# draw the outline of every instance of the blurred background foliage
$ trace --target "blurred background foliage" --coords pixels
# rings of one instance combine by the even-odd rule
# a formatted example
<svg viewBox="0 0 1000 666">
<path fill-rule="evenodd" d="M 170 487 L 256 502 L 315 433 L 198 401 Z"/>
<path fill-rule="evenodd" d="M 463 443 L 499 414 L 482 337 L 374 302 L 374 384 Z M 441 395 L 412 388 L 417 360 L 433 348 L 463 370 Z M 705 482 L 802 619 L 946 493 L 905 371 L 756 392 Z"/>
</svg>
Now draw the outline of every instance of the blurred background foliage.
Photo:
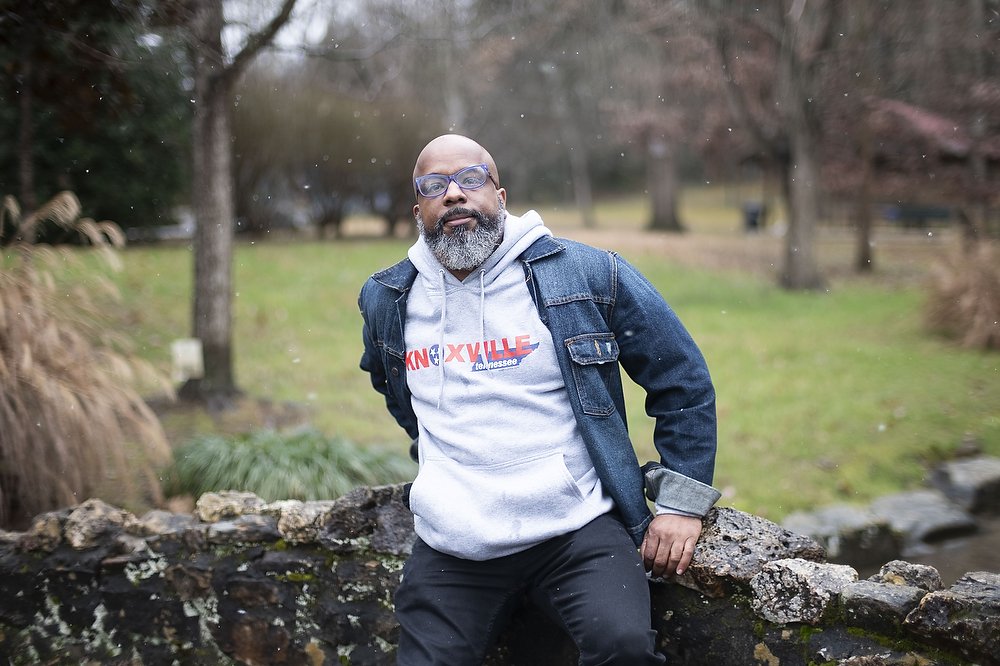
<svg viewBox="0 0 1000 666">
<path fill-rule="evenodd" d="M 949 1 L 773 3 L 757 8 L 730 0 L 654 2 L 650 0 L 499 2 L 432 0 L 299 0 L 286 28 L 236 83 L 231 100 L 239 229 L 261 233 L 274 226 L 334 227 L 344 211 L 371 211 L 387 220 L 405 218 L 412 153 L 432 135 L 455 130 L 478 137 L 505 167 L 504 182 L 525 201 L 574 201 L 585 221 L 592 218 L 593 197 L 644 191 L 652 198 L 671 182 L 756 180 L 767 184 L 766 198 L 780 200 L 790 192 L 781 174 L 797 156 L 800 128 L 814 144 L 823 217 L 849 206 L 899 203 L 960 209 L 982 227 L 996 232 L 996 175 L 1000 158 L 1000 103 L 997 0 L 971 0 L 958 11 Z M 108 3 L 3 0 L 1 122 L 9 130 L 0 137 L 0 191 L 16 194 L 27 208 L 62 189 L 77 191 L 90 217 L 114 219 L 127 229 L 172 225 L 189 194 L 193 46 L 181 19 L 188 6 L 179 0 L 120 0 Z M 262 0 L 226 1 L 225 46 L 264 21 L 279 3 Z M 28 191 L 23 171 L 31 163 Z"/>
<path fill-rule="evenodd" d="M 191 109 L 185 48 L 176 38 L 154 38 L 137 31 L 142 5 L 135 2 L 95 3 L 82 1 L 18 3 L 4 0 L 0 22 L 0 97 L 0 124 L 6 129 L 0 136 L 0 192 L 17 196 L 27 212 L 62 190 L 72 190 L 84 203 L 85 216 L 119 221 L 124 228 L 175 224 L 175 208 L 188 192 Z M 39 237 L 47 239 L 59 230 L 50 225 Z"/>
</svg>

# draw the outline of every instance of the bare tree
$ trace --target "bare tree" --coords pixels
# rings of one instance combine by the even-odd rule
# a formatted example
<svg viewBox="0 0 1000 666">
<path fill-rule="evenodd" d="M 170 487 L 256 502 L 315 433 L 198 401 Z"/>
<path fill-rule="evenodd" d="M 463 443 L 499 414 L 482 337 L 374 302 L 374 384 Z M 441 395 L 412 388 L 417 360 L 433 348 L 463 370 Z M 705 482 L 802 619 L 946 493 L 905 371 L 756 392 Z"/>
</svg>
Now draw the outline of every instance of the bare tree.
<svg viewBox="0 0 1000 666">
<path fill-rule="evenodd" d="M 232 89 L 238 77 L 261 50 L 270 44 L 277 33 L 288 20 L 297 0 L 283 0 L 277 12 L 258 30 L 249 34 L 239 51 L 227 59 L 222 37 L 226 24 L 222 0 L 199 0 L 180 9 L 181 23 L 189 32 L 194 75 L 193 177 L 192 196 L 196 222 L 193 318 L 193 335 L 202 341 L 204 360 L 204 376 L 189 380 L 179 391 L 184 398 L 224 403 L 239 392 L 234 379 L 232 347 L 232 250 L 234 223 L 231 129 Z"/>
<path fill-rule="evenodd" d="M 820 211 L 820 157 L 821 129 L 818 111 L 822 95 L 822 66 L 832 47 L 840 5 L 834 0 L 805 1 L 793 0 L 750 5 L 731 0 L 715 0 L 698 5 L 703 11 L 702 29 L 712 37 L 721 60 L 728 98 L 735 116 L 749 133 L 767 160 L 780 170 L 788 212 L 788 221 L 783 262 L 779 277 L 781 285 L 789 289 L 817 289 L 823 284 L 816 256 L 816 233 Z"/>
<path fill-rule="evenodd" d="M 618 30 L 619 52 L 616 58 L 614 103 L 605 105 L 615 109 L 614 122 L 624 140 L 640 143 L 645 149 L 646 182 L 651 206 L 651 215 L 648 226 L 651 230 L 681 232 L 684 227 L 679 215 L 680 178 L 679 173 L 682 154 L 702 153 L 706 162 L 717 157 L 709 149 L 711 135 L 720 127 L 732 126 L 731 117 L 724 105 L 718 102 L 722 94 L 719 78 L 715 75 L 717 58 L 710 42 L 697 31 L 692 31 L 692 11 L 687 3 L 679 1 L 629 0 L 626 15 Z"/>
</svg>

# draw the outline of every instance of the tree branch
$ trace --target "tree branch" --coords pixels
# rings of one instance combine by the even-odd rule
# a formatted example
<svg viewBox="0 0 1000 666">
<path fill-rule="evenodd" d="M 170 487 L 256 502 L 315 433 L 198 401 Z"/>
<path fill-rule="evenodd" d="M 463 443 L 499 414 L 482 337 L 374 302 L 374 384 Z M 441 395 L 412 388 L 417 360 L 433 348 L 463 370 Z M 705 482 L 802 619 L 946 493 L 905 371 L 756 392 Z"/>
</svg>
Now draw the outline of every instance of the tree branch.
<svg viewBox="0 0 1000 666">
<path fill-rule="evenodd" d="M 770 155 L 777 155 L 781 153 L 779 147 L 773 139 L 767 136 L 762 127 L 755 119 L 745 95 L 743 87 L 735 80 L 728 41 L 720 27 L 715 34 L 715 43 L 722 65 L 725 69 L 723 80 L 726 97 L 735 116 L 740 119 L 762 151 Z"/>
<path fill-rule="evenodd" d="M 235 56 L 230 64 L 220 73 L 219 78 L 227 81 L 231 81 L 236 79 L 260 50 L 270 44 L 276 34 L 287 22 L 295 5 L 298 0 L 284 0 L 279 11 L 264 28 L 250 36 L 244 46 Z"/>
<path fill-rule="evenodd" d="M 351 62 L 367 60 L 386 50 L 402 35 L 402 31 L 397 31 L 380 40 L 376 43 L 365 48 L 357 49 L 339 49 L 333 50 L 328 48 L 310 47 L 297 47 L 293 49 L 278 49 L 283 52 L 293 52 L 301 53 L 309 57 L 321 58 L 336 62 Z"/>
<path fill-rule="evenodd" d="M 819 11 L 820 24 L 815 33 L 814 44 L 809 44 L 804 40 L 798 57 L 804 68 L 810 69 L 814 67 L 820 55 L 831 49 L 836 33 L 837 19 L 839 15 L 839 2 L 825 2 Z"/>
</svg>

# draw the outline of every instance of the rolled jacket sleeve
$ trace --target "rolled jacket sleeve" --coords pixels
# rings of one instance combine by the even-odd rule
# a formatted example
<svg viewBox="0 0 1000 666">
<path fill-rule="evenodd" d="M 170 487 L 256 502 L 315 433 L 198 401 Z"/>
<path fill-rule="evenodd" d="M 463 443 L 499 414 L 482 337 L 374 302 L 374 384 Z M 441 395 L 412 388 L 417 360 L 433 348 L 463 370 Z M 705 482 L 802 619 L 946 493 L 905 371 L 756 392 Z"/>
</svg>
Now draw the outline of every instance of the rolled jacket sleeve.
<svg viewBox="0 0 1000 666">
<path fill-rule="evenodd" d="M 721 495 L 712 486 L 717 445 L 717 428 L 714 387 L 703 355 L 683 324 L 652 284 L 626 261 L 618 257 L 618 279 L 612 321 L 621 352 L 620 361 L 624 370 L 646 393 L 645 410 L 654 421 L 653 443 L 661 458 L 659 471 L 646 475 L 647 494 L 652 486 L 657 507 L 703 516 Z"/>
<path fill-rule="evenodd" d="M 657 514 L 677 514 L 704 517 L 721 496 L 720 492 L 711 486 L 668 469 L 659 463 L 651 462 L 643 466 L 646 494 L 647 498 L 655 504 Z"/>
</svg>

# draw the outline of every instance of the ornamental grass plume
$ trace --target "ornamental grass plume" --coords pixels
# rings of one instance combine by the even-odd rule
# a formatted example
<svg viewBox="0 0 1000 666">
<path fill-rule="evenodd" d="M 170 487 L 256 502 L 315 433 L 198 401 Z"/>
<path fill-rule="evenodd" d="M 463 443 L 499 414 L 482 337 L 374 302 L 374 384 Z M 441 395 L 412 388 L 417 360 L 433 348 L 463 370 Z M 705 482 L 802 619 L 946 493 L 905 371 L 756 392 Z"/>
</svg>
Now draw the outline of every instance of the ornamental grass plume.
<svg viewBox="0 0 1000 666">
<path fill-rule="evenodd" d="M 163 499 L 156 468 L 169 463 L 171 451 L 161 424 L 134 387 L 138 381 L 154 382 L 170 394 L 171 386 L 152 366 L 129 355 L 129 338 L 107 324 L 101 314 L 119 293 L 110 281 L 81 258 L 86 252 L 35 244 L 36 228 L 46 221 L 75 232 L 97 252 L 107 266 L 114 269 L 120 260 L 114 249 L 124 245 L 124 236 L 116 224 L 80 218 L 80 203 L 72 192 L 62 192 L 24 220 L 13 197 L 5 197 L 0 214 L 0 236 L 14 239 L 0 254 L 0 525 L 18 526 L 37 513 L 79 503 L 99 492 L 124 505 L 158 503 Z"/>
<path fill-rule="evenodd" d="M 931 278 L 931 289 L 925 312 L 926 321 L 929 328 L 956 340 L 964 347 L 985 350 L 1000 350 L 1000 268 L 997 261 L 996 245 L 982 241 L 960 257 L 947 260 L 935 266 Z"/>
</svg>

